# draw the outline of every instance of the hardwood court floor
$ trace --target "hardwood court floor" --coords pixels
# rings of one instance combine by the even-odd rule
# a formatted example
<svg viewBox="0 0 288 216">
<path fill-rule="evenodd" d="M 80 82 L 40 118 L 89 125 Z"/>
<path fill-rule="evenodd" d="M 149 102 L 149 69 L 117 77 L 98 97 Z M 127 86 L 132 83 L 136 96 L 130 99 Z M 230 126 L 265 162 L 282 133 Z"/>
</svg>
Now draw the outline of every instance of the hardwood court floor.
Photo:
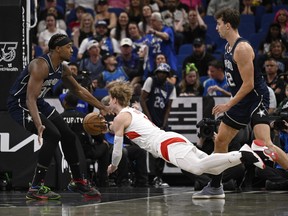
<svg viewBox="0 0 288 216">
<path fill-rule="evenodd" d="M 17 215 L 50 216 L 56 216 L 60 215 L 67 216 L 90 216 L 99 215 L 107 216 L 111 215 L 116 216 L 143 216 L 147 215 L 152 216 L 191 216 L 229 216 L 248 216 L 252 215 L 271 216 L 288 216 L 288 191 L 266 192 L 268 191 L 255 191 L 238 193 L 226 192 L 226 198 L 221 200 L 195 200 L 191 198 L 194 191 L 193 187 L 172 187 L 168 188 L 104 188 L 100 189 L 102 196 L 101 200 L 90 200 L 83 198 L 80 194 L 67 192 L 59 192 L 62 196 L 61 201 L 43 201 L 25 200 L 26 191 L 14 191 L 0 192 L 0 215 L 7 216 Z"/>
</svg>

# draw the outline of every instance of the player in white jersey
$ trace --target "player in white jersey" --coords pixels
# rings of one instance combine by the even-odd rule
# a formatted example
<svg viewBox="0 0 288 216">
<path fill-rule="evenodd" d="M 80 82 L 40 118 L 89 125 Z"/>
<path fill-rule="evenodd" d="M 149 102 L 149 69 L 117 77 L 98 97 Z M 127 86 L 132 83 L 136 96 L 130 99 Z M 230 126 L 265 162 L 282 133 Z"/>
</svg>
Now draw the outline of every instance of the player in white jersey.
<svg viewBox="0 0 288 216">
<path fill-rule="evenodd" d="M 259 156 L 253 152 L 249 146 L 245 144 L 240 150 L 227 153 L 217 153 L 208 155 L 200 150 L 187 139 L 183 136 L 174 132 L 167 132 L 157 127 L 141 112 L 133 108 L 128 107 L 133 91 L 132 87 L 127 83 L 119 81 L 115 81 L 108 85 L 109 95 L 110 99 L 109 106 L 116 115 L 113 122 L 109 126 L 109 130 L 111 130 L 115 133 L 114 144 L 111 163 L 108 168 L 108 174 L 110 174 L 116 170 L 122 156 L 122 148 L 124 135 L 126 136 L 141 148 L 142 148 L 151 153 L 156 157 L 160 157 L 167 161 L 184 170 L 199 175 L 203 173 L 218 174 L 222 172 L 226 169 L 237 165 L 243 162 L 253 164 L 259 168 L 263 169 L 265 166 Z"/>
</svg>

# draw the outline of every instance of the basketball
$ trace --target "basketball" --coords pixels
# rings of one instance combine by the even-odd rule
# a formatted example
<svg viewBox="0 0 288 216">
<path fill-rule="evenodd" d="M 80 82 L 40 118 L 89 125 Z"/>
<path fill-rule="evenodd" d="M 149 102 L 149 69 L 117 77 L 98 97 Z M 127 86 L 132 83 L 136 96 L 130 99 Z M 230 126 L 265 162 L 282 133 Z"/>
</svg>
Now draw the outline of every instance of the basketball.
<svg viewBox="0 0 288 216">
<path fill-rule="evenodd" d="M 86 132 L 91 135 L 98 135 L 107 131 L 107 126 L 105 118 L 99 113 L 97 112 L 93 112 L 86 115 L 83 121 L 83 127 Z"/>
</svg>

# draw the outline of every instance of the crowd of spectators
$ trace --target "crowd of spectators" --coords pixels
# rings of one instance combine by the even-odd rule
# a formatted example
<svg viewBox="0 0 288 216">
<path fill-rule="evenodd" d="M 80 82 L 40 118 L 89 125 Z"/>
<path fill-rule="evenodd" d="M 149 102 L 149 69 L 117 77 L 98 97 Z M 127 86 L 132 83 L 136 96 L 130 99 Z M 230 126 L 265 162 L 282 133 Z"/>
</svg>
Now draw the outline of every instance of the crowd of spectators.
<svg viewBox="0 0 288 216">
<path fill-rule="evenodd" d="M 105 87 L 109 82 L 119 79 L 130 81 L 133 86 L 137 87 L 136 91 L 142 88 L 148 77 L 152 77 L 156 74 L 158 66 L 163 63 L 168 65 L 170 69 L 166 84 L 175 86 L 177 97 L 192 96 L 230 96 L 229 88 L 226 82 L 223 63 L 224 45 L 216 30 L 216 23 L 213 16 L 218 9 L 228 6 L 237 9 L 241 14 L 241 21 L 239 29 L 239 33 L 249 41 L 255 51 L 255 69 L 261 70 L 276 99 L 276 106 L 280 106 L 285 98 L 285 87 L 287 83 L 288 60 L 287 56 L 288 40 L 288 10 L 287 1 L 229 0 L 201 0 L 190 1 L 182 0 L 127 0 L 123 1 L 103 0 L 42 0 L 38 12 L 38 24 L 32 32 L 33 49 L 40 48 L 42 53 L 48 53 L 47 43 L 53 34 L 60 33 L 68 34 L 73 43 L 74 54 L 69 63 L 70 67 L 75 67 L 79 76 L 83 74 L 90 79 L 92 93 L 96 96 L 100 89 L 104 90 L 104 94 L 101 98 L 105 95 Z M 57 97 L 66 92 L 65 88 L 59 84 L 57 90 L 50 95 Z M 252 32 L 247 33 L 248 29 L 247 24 L 252 27 Z M 35 56 L 40 55 L 38 50 Z"/>
</svg>

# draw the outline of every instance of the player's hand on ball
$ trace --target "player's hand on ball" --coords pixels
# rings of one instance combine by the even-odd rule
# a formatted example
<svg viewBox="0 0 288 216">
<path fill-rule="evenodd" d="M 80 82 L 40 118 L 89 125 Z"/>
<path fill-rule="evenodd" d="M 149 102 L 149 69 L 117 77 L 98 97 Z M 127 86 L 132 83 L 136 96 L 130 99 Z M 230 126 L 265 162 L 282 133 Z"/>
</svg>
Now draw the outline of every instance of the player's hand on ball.
<svg viewBox="0 0 288 216">
<path fill-rule="evenodd" d="M 108 129 L 107 127 L 107 123 L 105 119 L 100 113 L 96 112 L 92 112 L 85 116 L 84 120 L 83 121 L 83 127 L 86 132 L 91 135 L 99 135 L 103 133 L 106 133 Z"/>
</svg>

